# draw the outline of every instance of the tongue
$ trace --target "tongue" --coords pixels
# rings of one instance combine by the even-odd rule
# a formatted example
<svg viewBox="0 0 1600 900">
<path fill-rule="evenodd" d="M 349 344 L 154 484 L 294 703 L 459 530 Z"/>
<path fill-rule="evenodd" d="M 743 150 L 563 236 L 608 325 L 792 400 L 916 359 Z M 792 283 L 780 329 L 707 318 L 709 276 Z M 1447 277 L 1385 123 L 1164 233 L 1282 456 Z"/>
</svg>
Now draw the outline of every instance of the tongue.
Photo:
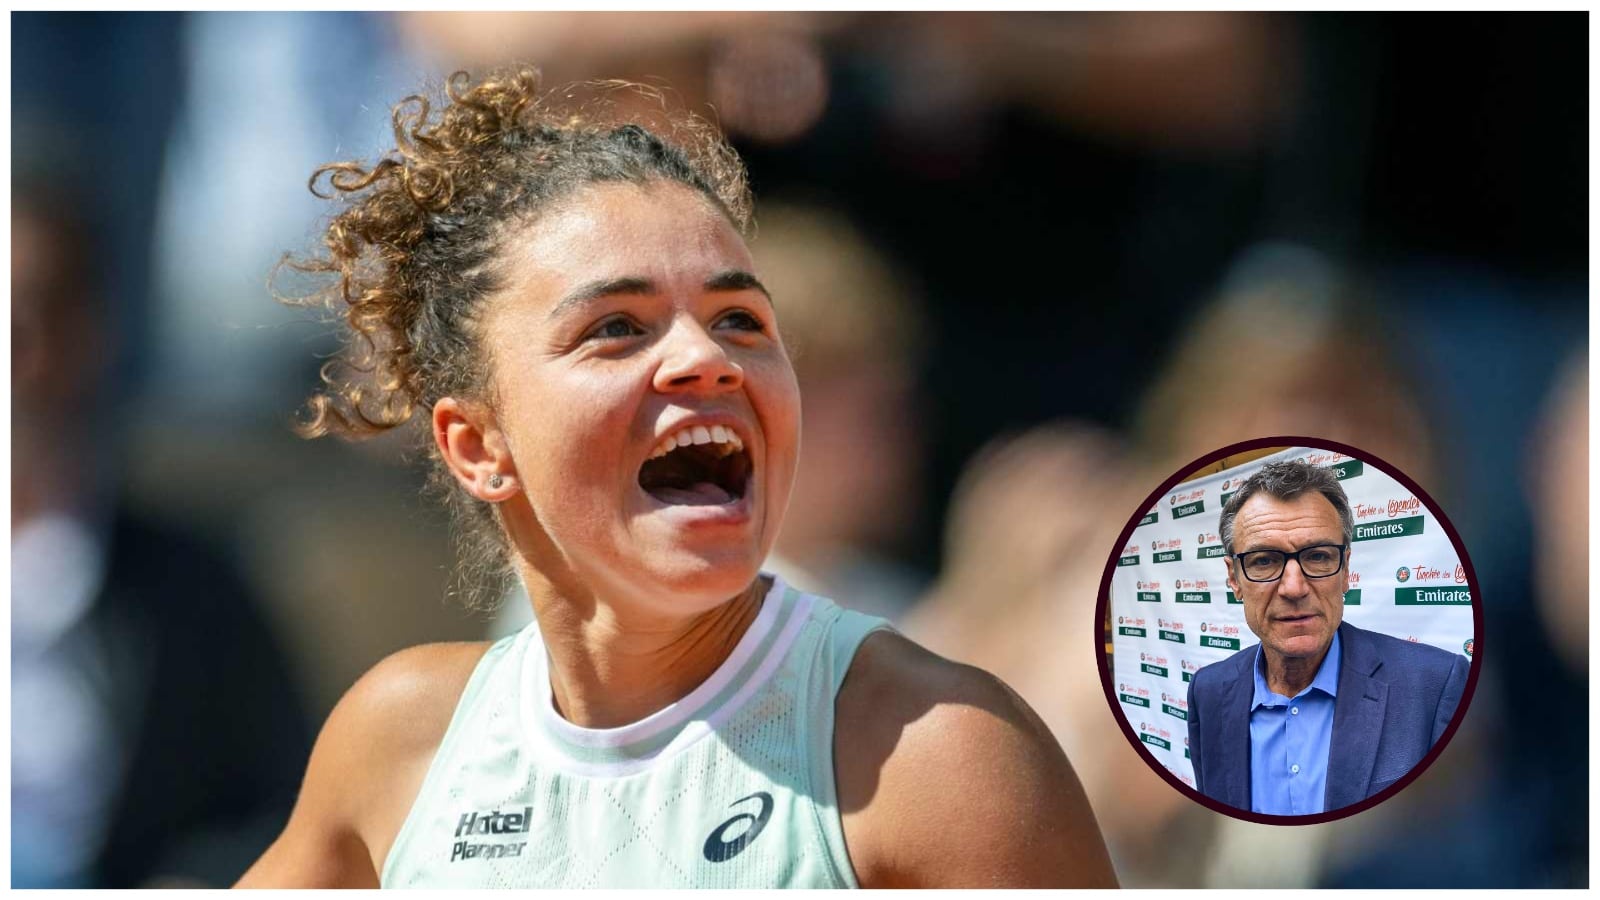
<svg viewBox="0 0 1600 900">
<path fill-rule="evenodd" d="M 660 487 L 649 492 L 664 503 L 676 505 L 698 506 L 707 505 L 721 505 L 731 502 L 734 498 L 730 493 L 714 483 L 701 481 L 686 487 Z"/>
</svg>

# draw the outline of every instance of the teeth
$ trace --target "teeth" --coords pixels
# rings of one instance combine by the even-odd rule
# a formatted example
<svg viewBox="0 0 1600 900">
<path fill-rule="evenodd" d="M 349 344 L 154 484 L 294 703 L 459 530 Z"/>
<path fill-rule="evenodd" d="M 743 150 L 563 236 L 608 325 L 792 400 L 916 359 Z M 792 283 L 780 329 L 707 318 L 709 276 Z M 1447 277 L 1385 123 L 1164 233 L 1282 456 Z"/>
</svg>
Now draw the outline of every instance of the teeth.
<svg viewBox="0 0 1600 900">
<path fill-rule="evenodd" d="M 683 429 L 662 439 L 650 455 L 649 459 L 660 458 L 678 447 L 704 444 L 717 444 L 719 455 L 725 456 L 743 449 L 742 441 L 733 430 L 719 425 L 707 427 L 703 426 L 694 426 Z"/>
</svg>

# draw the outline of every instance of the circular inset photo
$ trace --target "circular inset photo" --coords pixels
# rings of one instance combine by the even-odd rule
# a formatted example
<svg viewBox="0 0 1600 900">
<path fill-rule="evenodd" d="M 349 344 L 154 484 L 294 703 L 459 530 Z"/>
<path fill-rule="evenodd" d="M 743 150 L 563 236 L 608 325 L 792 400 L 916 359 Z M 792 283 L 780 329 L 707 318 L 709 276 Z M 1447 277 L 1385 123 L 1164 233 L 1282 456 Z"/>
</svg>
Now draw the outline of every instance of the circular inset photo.
<svg viewBox="0 0 1600 900">
<path fill-rule="evenodd" d="M 1097 619 L 1106 627 L 1101 673 L 1109 705 L 1128 739 L 1155 771 L 1198 803 L 1240 819 L 1271 824 L 1311 824 L 1342 818 L 1379 804 L 1411 782 L 1443 751 L 1470 703 L 1483 650 L 1481 610 L 1474 601 L 1476 578 L 1457 533 L 1425 490 L 1403 473 L 1355 447 L 1293 435 L 1258 439 L 1221 448 L 1173 474 L 1131 513 L 1101 577 Z"/>
</svg>

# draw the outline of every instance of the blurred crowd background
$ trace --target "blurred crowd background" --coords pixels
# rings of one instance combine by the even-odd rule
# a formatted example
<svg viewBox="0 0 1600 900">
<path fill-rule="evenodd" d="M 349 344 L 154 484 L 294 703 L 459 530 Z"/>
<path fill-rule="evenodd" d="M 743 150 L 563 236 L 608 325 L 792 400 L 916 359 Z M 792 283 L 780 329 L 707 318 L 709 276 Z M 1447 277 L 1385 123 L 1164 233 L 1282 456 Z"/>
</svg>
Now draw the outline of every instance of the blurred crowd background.
<svg viewBox="0 0 1600 900">
<path fill-rule="evenodd" d="M 803 584 L 887 616 L 940 653 L 996 671 L 1049 721 L 1084 781 L 1125 886 L 1586 886 L 1588 882 L 1587 503 L 1587 16 L 1358 14 L 205 13 L 12 15 L 12 886 L 230 883 L 282 826 L 315 730 L 344 688 L 385 653 L 422 641 L 474 639 L 508 626 L 452 606 L 445 518 L 423 501 L 414 433 L 360 445 L 298 441 L 288 430 L 337 334 L 271 299 L 266 278 L 283 252 L 311 250 L 325 208 L 305 188 L 317 164 L 386 150 L 391 104 L 453 70 L 526 59 L 553 84 L 602 76 L 655 82 L 721 124 L 750 167 L 760 231 L 752 246 L 794 349 L 806 407 L 801 484 L 772 564 Z M 1189 803 L 1148 770 L 1114 724 L 1095 670 L 1095 590 L 1119 530 L 1164 477 L 1219 445 L 1271 434 L 1311 435 L 1356 445 L 1398 466 L 1428 489 L 1466 540 L 1486 621 L 1477 644 L 1482 677 L 1463 728 L 1430 772 L 1385 806 L 1330 825 L 1281 829 L 1238 822 Z"/>
</svg>

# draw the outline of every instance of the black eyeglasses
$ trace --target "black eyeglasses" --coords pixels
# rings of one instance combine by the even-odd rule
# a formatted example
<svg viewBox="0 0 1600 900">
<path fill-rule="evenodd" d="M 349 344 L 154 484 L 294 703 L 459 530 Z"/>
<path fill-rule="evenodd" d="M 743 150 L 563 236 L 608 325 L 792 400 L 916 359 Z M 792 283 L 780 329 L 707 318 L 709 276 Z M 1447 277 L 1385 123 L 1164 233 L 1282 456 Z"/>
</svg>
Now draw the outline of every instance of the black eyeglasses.
<svg viewBox="0 0 1600 900">
<path fill-rule="evenodd" d="M 1295 559 L 1307 578 L 1322 578 L 1331 576 L 1339 572 L 1343 566 L 1346 544 L 1310 546 L 1292 553 L 1276 550 L 1257 550 L 1233 555 L 1246 579 L 1253 582 L 1270 582 L 1278 580 L 1282 575 L 1289 559 Z"/>
</svg>

